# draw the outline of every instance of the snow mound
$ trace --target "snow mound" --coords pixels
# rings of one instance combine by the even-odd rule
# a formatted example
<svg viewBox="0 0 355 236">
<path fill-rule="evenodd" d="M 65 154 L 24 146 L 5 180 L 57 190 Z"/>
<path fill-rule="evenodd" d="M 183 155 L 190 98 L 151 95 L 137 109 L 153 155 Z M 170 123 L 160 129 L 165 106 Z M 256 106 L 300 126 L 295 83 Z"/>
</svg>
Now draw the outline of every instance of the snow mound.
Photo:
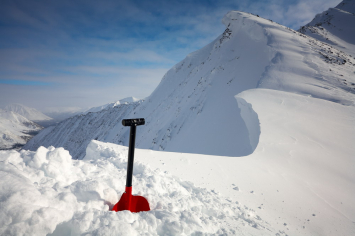
<svg viewBox="0 0 355 236">
<path fill-rule="evenodd" d="M 116 202 L 124 190 L 127 160 L 125 147 L 121 153 L 115 149 L 113 145 L 92 141 L 88 146 L 84 160 L 73 160 L 68 151 L 61 148 L 51 147 L 47 148 L 41 147 L 36 151 L 0 151 L 0 203 L 1 207 L 0 216 L 0 235 L 79 235 L 83 234 L 100 235 L 183 235 L 237 234 L 243 232 L 244 235 L 271 235 L 271 231 L 265 222 L 252 211 L 238 203 L 234 203 L 213 191 L 196 187 L 193 183 L 183 181 L 178 178 L 157 169 L 153 170 L 148 166 L 136 161 L 134 168 L 133 189 L 133 194 L 144 195 L 148 200 L 152 210 L 148 212 L 132 213 L 128 211 L 116 212 L 108 211 Z"/>
</svg>

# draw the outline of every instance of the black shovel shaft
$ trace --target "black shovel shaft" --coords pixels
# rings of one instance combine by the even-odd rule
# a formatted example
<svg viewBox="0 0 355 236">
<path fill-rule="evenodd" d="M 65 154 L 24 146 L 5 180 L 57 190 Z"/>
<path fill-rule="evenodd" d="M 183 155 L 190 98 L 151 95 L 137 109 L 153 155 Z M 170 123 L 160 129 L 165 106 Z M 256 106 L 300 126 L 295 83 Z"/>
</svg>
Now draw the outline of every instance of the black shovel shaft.
<svg viewBox="0 0 355 236">
<path fill-rule="evenodd" d="M 125 126 L 130 126 L 129 148 L 128 155 L 127 173 L 126 186 L 127 187 L 131 187 L 132 185 L 133 168 L 134 158 L 135 143 L 136 131 L 136 126 L 139 125 L 143 125 L 145 124 L 145 120 L 143 118 L 139 118 L 137 119 L 128 119 L 122 120 L 122 124 Z"/>
<path fill-rule="evenodd" d="M 130 128 L 129 148 L 128 155 L 127 174 L 126 185 L 127 187 L 131 187 L 132 185 L 133 166 L 134 160 L 135 139 L 136 133 L 136 126 L 134 125 L 133 124 Z"/>
</svg>

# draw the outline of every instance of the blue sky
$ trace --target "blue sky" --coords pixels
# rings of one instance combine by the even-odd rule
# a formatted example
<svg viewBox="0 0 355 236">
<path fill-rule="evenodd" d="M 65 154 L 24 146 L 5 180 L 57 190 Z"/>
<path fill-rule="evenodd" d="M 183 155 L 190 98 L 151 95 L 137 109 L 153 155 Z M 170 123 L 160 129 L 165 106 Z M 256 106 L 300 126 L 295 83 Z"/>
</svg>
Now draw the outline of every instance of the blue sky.
<svg viewBox="0 0 355 236">
<path fill-rule="evenodd" d="M 186 55 L 208 44 L 226 29 L 220 21 L 229 10 L 238 10 L 253 13 L 287 26 L 296 29 L 312 20 L 315 14 L 336 6 L 341 0 L 266 0 L 262 1 L 242 0 L 184 0 L 174 1 L 152 0 L 148 1 L 126 0 L 0 0 L 0 107 L 10 103 L 19 103 L 45 111 L 78 107 L 92 107 L 115 101 L 130 96 L 141 98 L 148 96 L 154 90 L 167 70 L 186 57 Z"/>
</svg>

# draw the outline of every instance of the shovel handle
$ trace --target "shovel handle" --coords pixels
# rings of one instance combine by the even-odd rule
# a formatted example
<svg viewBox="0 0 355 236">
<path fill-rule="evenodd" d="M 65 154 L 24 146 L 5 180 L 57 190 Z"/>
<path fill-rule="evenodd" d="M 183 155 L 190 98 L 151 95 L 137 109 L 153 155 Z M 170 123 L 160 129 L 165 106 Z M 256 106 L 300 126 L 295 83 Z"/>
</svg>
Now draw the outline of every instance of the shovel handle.
<svg viewBox="0 0 355 236">
<path fill-rule="evenodd" d="M 122 120 L 122 124 L 125 126 L 130 126 L 129 148 L 128 155 L 127 172 L 126 187 L 131 187 L 132 185 L 133 168 L 134 158 L 135 143 L 136 131 L 136 126 L 145 124 L 145 122 L 144 118 L 139 118 L 135 119 L 126 119 Z"/>
</svg>

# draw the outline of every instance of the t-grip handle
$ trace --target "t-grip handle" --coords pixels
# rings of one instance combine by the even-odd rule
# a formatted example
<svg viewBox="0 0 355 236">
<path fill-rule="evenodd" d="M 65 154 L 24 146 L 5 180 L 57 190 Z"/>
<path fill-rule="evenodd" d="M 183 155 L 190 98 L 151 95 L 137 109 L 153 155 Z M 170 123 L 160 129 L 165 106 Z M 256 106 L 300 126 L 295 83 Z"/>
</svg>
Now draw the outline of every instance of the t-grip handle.
<svg viewBox="0 0 355 236">
<path fill-rule="evenodd" d="M 122 125 L 125 126 L 135 126 L 144 125 L 145 123 L 145 119 L 143 118 L 137 118 L 133 119 L 123 119 L 122 121 Z"/>
</svg>

